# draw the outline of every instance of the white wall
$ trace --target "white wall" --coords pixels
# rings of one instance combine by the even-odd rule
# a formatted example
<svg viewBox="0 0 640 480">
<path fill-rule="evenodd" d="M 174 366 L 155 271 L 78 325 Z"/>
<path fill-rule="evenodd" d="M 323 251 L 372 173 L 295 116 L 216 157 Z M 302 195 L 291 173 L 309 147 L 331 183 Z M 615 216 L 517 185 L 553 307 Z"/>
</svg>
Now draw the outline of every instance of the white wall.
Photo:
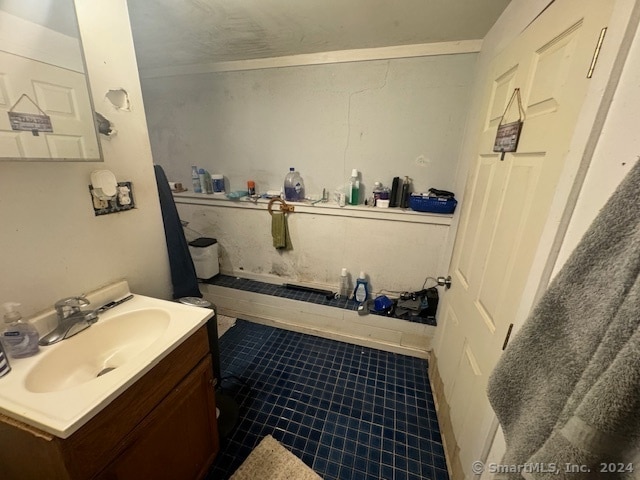
<svg viewBox="0 0 640 480">
<path fill-rule="evenodd" d="M 248 179 L 256 181 L 258 193 L 281 188 L 289 166 L 295 166 L 303 176 L 307 195 L 320 195 L 324 187 L 332 193 L 344 183 L 354 167 L 361 171 L 364 195 L 369 195 L 375 180 L 389 186 L 394 176 L 411 176 L 416 191 L 425 191 L 431 187 L 452 190 L 477 54 L 465 54 L 303 66 L 142 79 L 154 159 L 165 168 L 171 181 L 181 181 L 191 190 L 190 166 L 194 164 L 225 175 L 228 191 L 244 190 Z M 439 276 L 448 227 L 325 215 L 289 215 L 295 250 L 277 253 L 271 245 L 268 214 L 206 207 L 193 208 L 179 207 L 183 220 L 191 221 L 203 233 L 220 240 L 223 271 L 249 275 L 278 276 L 286 280 L 335 285 L 341 268 L 346 266 L 354 277 L 361 269 L 367 272 L 375 289 L 418 290 L 427 276 Z"/>
<path fill-rule="evenodd" d="M 318 65 L 143 79 L 143 88 L 152 145 L 156 161 L 165 167 L 171 180 L 181 181 L 190 187 L 190 166 L 196 164 L 214 173 L 222 173 L 230 180 L 230 190 L 244 190 L 248 179 L 256 180 L 258 192 L 280 189 L 289 167 L 294 166 L 301 172 L 308 194 L 320 194 L 323 188 L 333 189 L 345 182 L 353 168 L 360 169 L 366 190 L 370 192 L 375 180 L 390 185 L 394 176 L 410 175 L 417 191 L 424 191 L 430 187 L 452 190 L 461 137 L 468 107 L 469 88 L 472 81 L 476 53 L 415 58 Z M 426 160 L 426 166 L 417 166 L 416 159 L 422 155 Z"/>
<path fill-rule="evenodd" d="M 48 308 L 59 298 L 83 293 L 120 278 L 127 278 L 133 291 L 168 299 L 171 293 L 166 249 L 139 82 L 125 0 L 76 0 L 82 38 L 86 53 L 93 97 L 96 109 L 111 119 L 119 132 L 115 138 L 102 141 L 105 163 L 0 163 L 0 302 L 17 301 L 23 304 L 22 311 L 26 315 Z M 131 180 L 138 209 L 95 218 L 88 190 L 90 171 L 103 168 L 112 170 L 119 181 Z M 104 102 L 104 95 L 110 88 L 126 88 L 132 103 L 132 112 L 118 112 Z"/>
</svg>

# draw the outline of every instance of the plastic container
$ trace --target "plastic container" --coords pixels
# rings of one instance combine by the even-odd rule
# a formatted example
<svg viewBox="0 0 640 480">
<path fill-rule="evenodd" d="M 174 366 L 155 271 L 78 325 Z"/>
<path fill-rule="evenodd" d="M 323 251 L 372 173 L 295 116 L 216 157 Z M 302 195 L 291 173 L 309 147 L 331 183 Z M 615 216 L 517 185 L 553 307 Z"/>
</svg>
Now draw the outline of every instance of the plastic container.
<svg viewBox="0 0 640 480">
<path fill-rule="evenodd" d="M 360 198 L 360 183 L 358 177 L 358 170 L 353 168 L 349 183 L 349 205 L 358 205 Z"/>
<path fill-rule="evenodd" d="M 217 239 L 205 237 L 201 237 L 189 242 L 189 250 L 195 267 L 197 279 L 208 280 L 219 273 L 219 253 Z"/>
<path fill-rule="evenodd" d="M 446 214 L 450 214 L 454 213 L 458 201 L 453 198 L 434 197 L 427 194 L 419 193 L 412 193 L 409 202 L 411 210 L 422 212 Z"/>
<path fill-rule="evenodd" d="M 213 193 L 225 193 L 224 176 L 220 174 L 219 174 L 213 174 L 212 176 L 211 174 Z"/>
<path fill-rule="evenodd" d="M 39 334 L 36 328 L 28 322 L 24 322 L 20 314 L 17 309 L 21 304 L 9 302 L 4 304 L 5 313 L 4 318 L 6 325 L 2 333 L 2 341 L 8 355 L 13 358 L 23 358 L 35 355 L 39 350 Z"/>
<path fill-rule="evenodd" d="M 340 277 L 339 296 L 340 298 L 347 299 L 349 295 L 349 282 L 348 273 L 346 268 L 342 268 Z"/>
<path fill-rule="evenodd" d="M 294 167 L 290 167 L 289 172 L 285 177 L 284 184 L 284 192 L 285 200 L 290 201 L 301 201 L 305 199 L 304 184 L 303 179 Z"/>
<path fill-rule="evenodd" d="M 192 166 L 192 185 L 194 193 L 202 193 L 202 188 L 199 175 L 198 168 L 197 166 Z"/>
<path fill-rule="evenodd" d="M 365 273 L 361 271 L 357 280 L 356 281 L 356 285 L 354 291 L 354 298 L 358 303 L 362 303 L 368 300 L 369 296 L 369 289 L 368 284 Z"/>
</svg>

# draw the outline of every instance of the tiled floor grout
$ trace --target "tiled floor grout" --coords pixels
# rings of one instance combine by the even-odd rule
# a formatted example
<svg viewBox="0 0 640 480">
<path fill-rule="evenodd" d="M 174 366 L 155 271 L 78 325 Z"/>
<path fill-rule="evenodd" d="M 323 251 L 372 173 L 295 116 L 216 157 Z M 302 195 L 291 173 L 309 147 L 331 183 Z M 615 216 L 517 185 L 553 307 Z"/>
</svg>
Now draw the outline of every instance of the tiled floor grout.
<svg viewBox="0 0 640 480">
<path fill-rule="evenodd" d="M 232 395 L 240 405 L 241 417 L 235 429 L 223 443 L 219 456 L 209 474 L 209 479 L 223 480 L 229 477 L 265 435 L 272 435 L 326 480 L 343 479 L 448 479 L 441 440 L 427 376 L 427 364 L 425 360 L 358 346 L 238 320 L 220 340 L 221 362 L 224 376 L 235 375 L 244 380 L 240 383 L 233 378 L 223 381 L 225 393 Z"/>
</svg>

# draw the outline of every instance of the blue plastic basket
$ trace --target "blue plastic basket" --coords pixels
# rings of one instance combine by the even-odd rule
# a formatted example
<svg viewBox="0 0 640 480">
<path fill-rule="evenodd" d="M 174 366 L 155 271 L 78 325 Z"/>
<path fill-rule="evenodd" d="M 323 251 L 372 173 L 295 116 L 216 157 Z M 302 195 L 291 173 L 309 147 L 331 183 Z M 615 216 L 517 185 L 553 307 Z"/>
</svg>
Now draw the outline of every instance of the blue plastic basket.
<svg viewBox="0 0 640 480">
<path fill-rule="evenodd" d="M 412 194 L 410 198 L 410 208 L 415 211 L 424 212 L 446 214 L 451 214 L 454 212 L 458 202 L 453 198 L 447 198 L 427 196 L 426 194 Z"/>
</svg>

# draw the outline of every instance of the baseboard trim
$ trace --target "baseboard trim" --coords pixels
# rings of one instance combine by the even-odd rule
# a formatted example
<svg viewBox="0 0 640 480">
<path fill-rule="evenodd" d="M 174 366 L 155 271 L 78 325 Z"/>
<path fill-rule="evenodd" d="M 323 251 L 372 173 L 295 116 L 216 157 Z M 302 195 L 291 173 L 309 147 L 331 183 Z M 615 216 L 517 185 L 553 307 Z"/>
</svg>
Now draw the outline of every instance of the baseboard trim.
<svg viewBox="0 0 640 480">
<path fill-rule="evenodd" d="M 446 458 L 449 475 L 452 480 L 464 480 L 465 477 L 459 455 L 459 448 L 454 433 L 450 413 L 450 409 L 444 394 L 444 384 L 439 373 L 437 363 L 437 358 L 434 352 L 431 352 L 429 362 L 428 374 L 433 396 Z"/>
</svg>

